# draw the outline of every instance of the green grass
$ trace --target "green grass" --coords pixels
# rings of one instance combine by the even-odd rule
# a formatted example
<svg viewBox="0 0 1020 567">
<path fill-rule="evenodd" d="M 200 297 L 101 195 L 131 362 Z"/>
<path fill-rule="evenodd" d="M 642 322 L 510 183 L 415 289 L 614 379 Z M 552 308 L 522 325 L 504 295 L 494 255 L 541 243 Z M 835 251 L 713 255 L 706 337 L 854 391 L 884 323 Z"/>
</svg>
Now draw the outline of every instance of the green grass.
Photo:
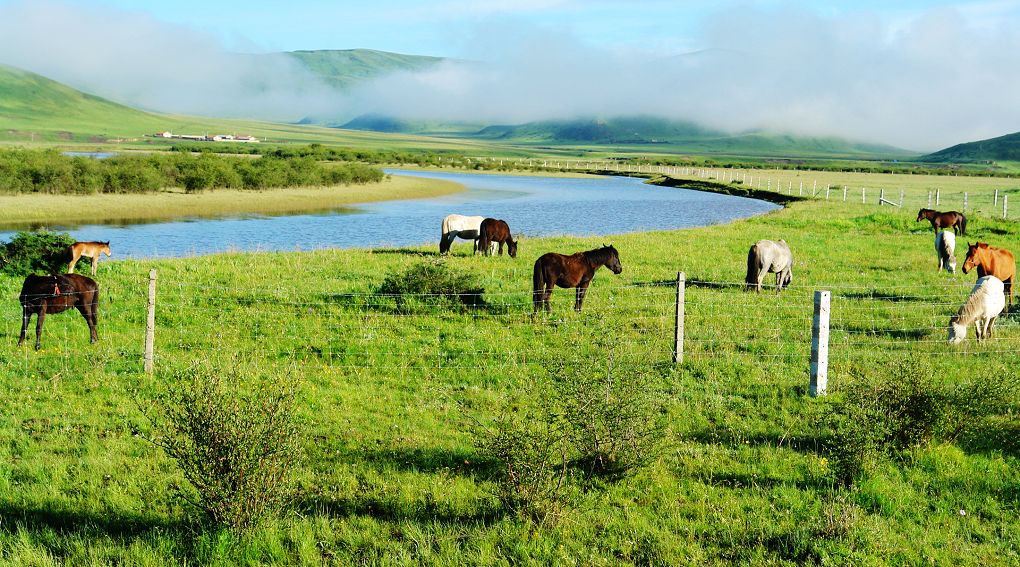
<svg viewBox="0 0 1020 567">
<path fill-rule="evenodd" d="M 89 346 L 84 322 L 74 312 L 47 318 L 42 352 L 16 348 L 19 281 L 0 279 L 4 297 L 0 374 L 7 395 L 0 422 L 0 561 L 29 564 L 466 564 L 1006 564 L 1019 562 L 1017 407 L 948 443 L 918 448 L 885 463 L 851 489 L 838 486 L 825 459 L 826 434 L 816 426 L 831 401 L 806 396 L 812 295 L 817 288 L 833 291 L 830 389 L 835 400 L 905 360 L 930 359 L 934 375 L 949 381 L 1016 380 L 1020 326 L 1015 312 L 999 321 L 996 342 L 952 348 L 944 344 L 948 319 L 968 293 L 974 277 L 936 273 L 930 227 L 913 222 L 917 211 L 809 200 L 755 219 L 698 229 L 586 238 L 523 238 L 519 259 L 469 257 L 460 243 L 446 263 L 481 280 L 489 306 L 481 310 L 435 307 L 409 311 L 371 293 L 387 275 L 434 258 L 434 247 L 221 255 L 170 260 L 104 262 L 98 269 L 103 295 L 99 343 Z M 473 419 L 490 420 L 508 399 L 535 406 L 551 360 L 567 355 L 587 361 L 595 377 L 605 373 L 608 342 L 615 365 L 633 364 L 655 373 L 656 394 L 666 402 L 660 451 L 650 465 L 619 482 L 567 483 L 568 512 L 561 523 L 537 527 L 506 512 L 493 496 L 493 465 L 475 450 L 468 430 Z M 182 474 L 146 437 L 153 433 L 143 411 L 167 385 L 172 371 L 198 362 L 287 376 L 299 384 L 300 417 L 307 429 L 295 503 L 289 513 L 246 540 L 199 524 Z M 571 290 L 555 290 L 552 316 L 530 316 L 531 261 L 544 251 L 581 251 L 611 241 L 620 251 L 624 273 L 598 272 L 581 314 L 571 311 Z M 722 283 L 742 281 L 747 247 L 759 238 L 786 238 L 795 254 L 794 287 L 782 294 L 749 294 Z M 149 378 L 140 372 L 148 269 L 158 269 L 157 374 Z M 671 365 L 673 286 L 677 270 L 687 274 L 686 362 Z M 972 236 L 1020 251 L 1020 226 L 979 213 L 970 216 Z M 969 188 L 974 179 L 945 180 Z"/>
</svg>

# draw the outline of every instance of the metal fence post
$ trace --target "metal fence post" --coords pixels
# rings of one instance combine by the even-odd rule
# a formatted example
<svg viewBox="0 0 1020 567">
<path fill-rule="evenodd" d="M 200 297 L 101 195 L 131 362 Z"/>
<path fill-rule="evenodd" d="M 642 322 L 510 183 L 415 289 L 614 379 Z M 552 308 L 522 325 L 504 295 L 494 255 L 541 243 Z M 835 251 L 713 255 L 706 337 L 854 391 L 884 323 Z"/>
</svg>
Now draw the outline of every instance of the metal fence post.
<svg viewBox="0 0 1020 567">
<path fill-rule="evenodd" d="M 812 338 L 809 393 L 814 397 L 826 394 L 827 384 L 828 351 L 829 339 L 830 291 L 815 291 L 812 327 Z"/>
</svg>

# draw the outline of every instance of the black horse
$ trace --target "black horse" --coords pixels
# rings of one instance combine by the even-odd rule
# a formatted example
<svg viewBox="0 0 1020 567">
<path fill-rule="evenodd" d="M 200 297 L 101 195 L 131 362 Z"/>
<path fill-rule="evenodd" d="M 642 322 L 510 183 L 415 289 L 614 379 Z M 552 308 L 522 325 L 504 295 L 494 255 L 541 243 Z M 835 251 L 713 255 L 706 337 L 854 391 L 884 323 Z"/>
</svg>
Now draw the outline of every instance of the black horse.
<svg viewBox="0 0 1020 567">
<path fill-rule="evenodd" d="M 77 308 L 87 322 L 90 332 L 90 341 L 94 343 L 98 340 L 96 327 L 99 292 L 97 283 L 88 277 L 77 274 L 44 276 L 30 275 L 26 277 L 19 298 L 23 311 L 23 322 L 18 345 L 22 345 L 25 339 L 28 326 L 32 315 L 37 315 L 35 350 L 41 348 L 41 336 L 45 315 L 60 313 L 72 307 Z"/>
<path fill-rule="evenodd" d="M 549 252 L 543 255 L 535 262 L 533 274 L 533 302 L 535 312 L 544 307 L 545 311 L 550 311 L 549 299 L 554 286 L 566 288 L 576 287 L 576 299 L 574 309 L 580 313 L 586 291 L 599 267 L 605 266 L 616 274 L 621 273 L 623 269 L 616 249 L 612 246 L 607 246 L 598 249 L 567 255 Z"/>
</svg>

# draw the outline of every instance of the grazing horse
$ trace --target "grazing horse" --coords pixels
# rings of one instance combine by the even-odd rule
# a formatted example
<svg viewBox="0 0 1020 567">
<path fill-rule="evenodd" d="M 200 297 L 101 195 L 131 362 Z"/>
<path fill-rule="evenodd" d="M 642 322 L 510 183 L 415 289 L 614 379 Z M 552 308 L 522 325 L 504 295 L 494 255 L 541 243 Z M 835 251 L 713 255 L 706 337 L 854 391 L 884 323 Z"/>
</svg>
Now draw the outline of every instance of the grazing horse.
<svg viewBox="0 0 1020 567">
<path fill-rule="evenodd" d="M 976 325 L 976 337 L 978 341 L 991 338 L 994 322 L 1005 306 L 1004 289 L 1004 283 L 994 276 L 985 276 L 978 279 L 969 296 L 956 315 L 951 317 L 949 327 L 949 343 L 954 344 L 962 342 L 966 336 L 966 329 L 972 322 Z"/>
<path fill-rule="evenodd" d="M 936 233 L 935 240 L 935 248 L 938 258 L 938 267 L 937 271 L 944 269 L 951 274 L 955 273 L 957 262 L 955 255 L 955 236 L 953 232 L 943 230 Z"/>
<path fill-rule="evenodd" d="M 781 291 L 784 287 L 788 287 L 792 281 L 792 266 L 793 262 L 792 253 L 785 240 L 774 241 L 770 240 L 760 240 L 750 247 L 747 258 L 747 270 L 745 280 L 745 290 L 755 289 L 759 293 L 765 276 L 769 272 L 776 272 L 776 285 L 777 291 Z"/>
<path fill-rule="evenodd" d="M 916 223 L 924 219 L 929 220 L 934 231 L 937 232 L 941 229 L 952 227 L 955 234 L 958 229 L 960 235 L 965 235 L 967 220 L 964 214 L 956 211 L 941 212 L 925 208 L 919 210 Z"/>
<path fill-rule="evenodd" d="M 1012 252 L 1003 248 L 991 247 L 986 243 L 976 242 L 972 245 L 968 242 L 968 252 L 962 269 L 965 274 L 976 267 L 979 279 L 989 275 L 994 276 L 1003 282 L 1010 307 L 1012 303 L 1012 286 L 1016 270 L 1015 258 Z"/>
<path fill-rule="evenodd" d="M 543 255 L 535 261 L 533 275 L 533 302 L 535 312 L 544 307 L 547 312 L 551 310 L 549 300 L 554 287 L 576 288 L 575 311 L 581 311 L 586 291 L 599 267 L 604 266 L 616 274 L 621 273 L 623 269 L 616 249 L 612 246 L 605 246 L 598 249 L 566 255 L 551 252 Z"/>
<path fill-rule="evenodd" d="M 480 225 L 486 217 L 478 216 L 467 216 L 456 214 L 449 214 L 442 220 L 440 247 L 440 254 L 444 254 L 448 253 L 454 240 L 458 238 L 474 241 L 474 246 L 477 252 Z"/>
<path fill-rule="evenodd" d="M 488 256 L 492 254 L 491 245 L 497 243 L 499 255 L 503 255 L 503 244 L 507 244 L 508 252 L 511 258 L 516 258 L 518 241 L 513 240 L 508 224 L 504 220 L 491 218 L 485 218 L 481 224 L 479 230 L 479 238 L 477 248 L 482 251 L 484 255 Z"/>
<path fill-rule="evenodd" d="M 71 258 L 68 268 L 68 273 L 74 273 L 74 268 L 80 257 L 85 256 L 91 258 L 91 275 L 95 277 L 99 259 L 101 254 L 105 254 L 109 258 L 111 255 L 109 241 L 103 242 L 96 242 L 76 242 L 70 246 Z"/>
<path fill-rule="evenodd" d="M 73 307 L 77 308 L 87 322 L 90 332 L 90 341 L 94 343 L 98 340 L 96 327 L 99 292 L 97 283 L 90 278 L 76 274 L 44 276 L 30 275 L 26 277 L 19 298 L 23 311 L 23 322 L 18 345 L 23 345 L 30 319 L 33 314 L 37 315 L 35 350 L 41 347 L 41 336 L 45 315 L 59 313 Z"/>
</svg>

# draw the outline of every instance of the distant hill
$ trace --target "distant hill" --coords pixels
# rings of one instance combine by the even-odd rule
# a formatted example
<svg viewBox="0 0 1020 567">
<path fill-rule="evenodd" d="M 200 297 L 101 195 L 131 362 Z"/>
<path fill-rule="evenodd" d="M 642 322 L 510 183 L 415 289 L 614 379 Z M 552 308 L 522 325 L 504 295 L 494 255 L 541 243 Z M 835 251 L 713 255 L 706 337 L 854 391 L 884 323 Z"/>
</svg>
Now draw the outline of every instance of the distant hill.
<svg viewBox="0 0 1020 567">
<path fill-rule="evenodd" d="M 920 157 L 919 161 L 931 163 L 973 163 L 1003 161 L 1009 161 L 1020 162 L 1020 132 L 984 140 L 960 144 Z"/>
<path fill-rule="evenodd" d="M 352 49 L 350 50 L 319 50 L 286 52 L 285 55 L 293 58 L 328 84 L 341 89 L 346 89 L 363 81 L 399 71 L 420 71 L 440 63 L 444 58 L 401 54 L 365 49 Z"/>
<path fill-rule="evenodd" d="M 342 125 L 346 129 L 462 138 L 495 142 L 521 146 L 611 146 L 631 149 L 635 151 L 703 153 L 771 157 L 849 157 L 866 159 L 875 158 L 906 158 L 916 156 L 912 152 L 885 145 L 855 142 L 833 137 L 807 137 L 760 132 L 728 133 L 705 128 L 694 123 L 646 116 L 599 119 L 585 119 L 532 122 L 518 125 L 494 125 L 479 127 L 467 124 L 439 124 L 397 119 L 380 115 L 364 115 Z"/>
<path fill-rule="evenodd" d="M 155 132 L 165 121 L 154 115 L 76 90 L 68 86 L 30 72 L 0 65 L 0 125 L 8 136 L 17 138 L 17 131 L 39 132 L 40 139 L 89 141 L 89 139 L 139 134 L 148 131 Z"/>
</svg>

